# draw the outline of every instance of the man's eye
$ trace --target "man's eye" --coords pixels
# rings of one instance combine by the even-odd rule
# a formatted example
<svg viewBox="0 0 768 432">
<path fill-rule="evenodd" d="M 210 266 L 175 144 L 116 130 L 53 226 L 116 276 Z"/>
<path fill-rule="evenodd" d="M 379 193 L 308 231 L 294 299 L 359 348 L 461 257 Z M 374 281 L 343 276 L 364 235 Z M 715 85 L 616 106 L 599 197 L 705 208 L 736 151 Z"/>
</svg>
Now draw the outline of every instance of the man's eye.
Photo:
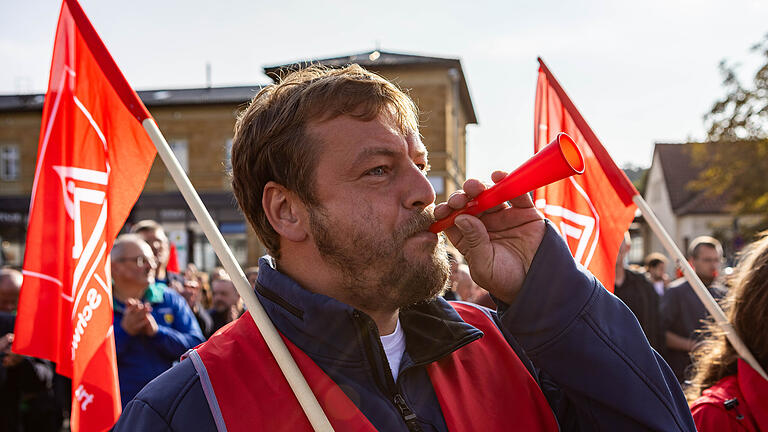
<svg viewBox="0 0 768 432">
<path fill-rule="evenodd" d="M 430 168 L 431 168 L 429 164 L 427 163 L 419 163 L 421 164 L 416 164 L 416 165 L 421 171 L 425 173 L 429 172 Z"/>
<path fill-rule="evenodd" d="M 367 175 L 380 176 L 384 176 L 387 172 L 387 167 L 385 166 L 379 166 L 372 169 L 367 172 Z"/>
</svg>

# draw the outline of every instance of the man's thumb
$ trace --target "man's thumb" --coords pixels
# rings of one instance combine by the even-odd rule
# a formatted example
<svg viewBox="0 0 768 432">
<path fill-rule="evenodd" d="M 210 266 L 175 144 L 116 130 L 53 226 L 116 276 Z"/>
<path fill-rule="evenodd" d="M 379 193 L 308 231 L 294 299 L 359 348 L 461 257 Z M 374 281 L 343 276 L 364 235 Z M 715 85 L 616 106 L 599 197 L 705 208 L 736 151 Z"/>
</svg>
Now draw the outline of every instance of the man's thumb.
<svg viewBox="0 0 768 432">
<path fill-rule="evenodd" d="M 487 234 L 484 229 L 482 222 L 478 219 L 474 217 L 466 215 L 460 215 L 455 219 L 455 224 L 463 236 L 467 246 L 471 249 L 481 244 L 487 238 Z"/>
</svg>

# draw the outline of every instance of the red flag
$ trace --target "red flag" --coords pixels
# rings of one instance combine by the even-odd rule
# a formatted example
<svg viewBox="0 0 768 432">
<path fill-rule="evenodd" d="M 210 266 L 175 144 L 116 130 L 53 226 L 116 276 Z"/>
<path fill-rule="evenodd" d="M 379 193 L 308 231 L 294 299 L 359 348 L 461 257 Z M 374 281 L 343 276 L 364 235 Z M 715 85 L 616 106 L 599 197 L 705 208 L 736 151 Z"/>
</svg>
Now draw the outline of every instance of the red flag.
<svg viewBox="0 0 768 432">
<path fill-rule="evenodd" d="M 559 132 L 565 132 L 573 138 L 581 150 L 585 160 L 585 173 L 580 176 L 574 176 L 539 189 L 534 192 L 534 200 L 538 209 L 552 221 L 566 240 L 575 259 L 594 274 L 609 291 L 613 292 L 616 260 L 621 241 L 633 219 L 637 207 L 632 200 L 637 191 L 623 172 L 617 167 L 591 129 L 541 59 L 540 63 L 535 104 L 535 151 L 539 151 Z"/>
<path fill-rule="evenodd" d="M 48 87 L 44 105 L 36 170 L 32 191 L 24 265 L 24 280 L 19 301 L 13 352 L 53 360 L 58 372 L 72 378 L 72 409 L 71 426 L 73 430 L 105 430 L 113 425 L 121 410 L 112 322 L 113 318 L 109 255 L 113 242 L 141 191 L 157 151 L 140 123 L 151 116 L 124 78 L 76 0 L 63 0 L 58 24 Z"/>
</svg>

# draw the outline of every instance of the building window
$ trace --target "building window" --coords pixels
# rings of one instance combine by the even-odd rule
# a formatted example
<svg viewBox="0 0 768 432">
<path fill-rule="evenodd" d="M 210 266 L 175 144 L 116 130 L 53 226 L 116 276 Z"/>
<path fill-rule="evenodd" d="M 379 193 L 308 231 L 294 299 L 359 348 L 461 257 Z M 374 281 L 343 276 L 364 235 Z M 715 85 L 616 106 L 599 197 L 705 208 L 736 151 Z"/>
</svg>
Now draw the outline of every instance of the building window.
<svg viewBox="0 0 768 432">
<path fill-rule="evenodd" d="M 20 154 L 18 145 L 14 144 L 8 144 L 0 146 L 0 179 L 6 181 L 14 181 L 19 179 Z"/>
<path fill-rule="evenodd" d="M 644 240 L 638 231 L 637 235 L 631 236 L 631 247 L 628 255 L 628 259 L 629 263 L 642 265 L 644 258 Z"/>
<path fill-rule="evenodd" d="M 187 140 L 182 140 L 179 139 L 175 140 L 170 140 L 169 145 L 179 163 L 183 168 L 186 173 L 189 173 L 188 145 Z"/>
</svg>

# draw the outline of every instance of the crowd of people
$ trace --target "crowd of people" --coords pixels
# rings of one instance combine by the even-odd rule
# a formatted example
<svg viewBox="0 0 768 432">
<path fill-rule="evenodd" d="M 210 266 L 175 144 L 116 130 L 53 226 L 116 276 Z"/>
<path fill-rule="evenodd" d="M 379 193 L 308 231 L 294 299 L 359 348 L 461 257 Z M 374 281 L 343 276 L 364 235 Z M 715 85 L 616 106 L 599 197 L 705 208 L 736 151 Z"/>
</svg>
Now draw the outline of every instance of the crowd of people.
<svg viewBox="0 0 768 432">
<path fill-rule="evenodd" d="M 687 280 L 681 279 L 670 281 L 666 274 L 667 258 L 656 252 L 646 257 L 644 266 L 631 268 L 623 263 L 631 245 L 627 236 L 621 246 L 616 268 L 615 293 L 634 312 L 650 343 L 666 360 L 686 393 L 698 429 L 704 431 L 764 431 L 768 425 L 768 412 L 765 401 L 768 397 L 768 382 L 738 355 L 721 328 L 715 323 Z M 709 236 L 698 237 L 691 242 L 688 252 L 689 262 L 711 295 L 723 308 L 730 323 L 763 368 L 768 366 L 768 263 L 768 232 L 764 234 L 741 253 L 739 263 L 731 277 L 725 278 L 719 274 L 723 258 L 723 250 L 719 241 Z"/>
<path fill-rule="evenodd" d="M 123 407 L 150 381 L 179 361 L 182 354 L 201 343 L 222 327 L 238 318 L 244 311 L 243 303 L 228 274 L 219 266 L 207 274 L 190 263 L 180 274 L 168 271 L 169 241 L 162 227 L 153 220 L 144 220 L 132 225 L 115 240 L 110 256 L 113 294 L 114 330 L 121 398 Z M 23 277 L 17 269 L 5 268 L 0 271 L 0 413 L 0 431 L 60 431 L 70 410 L 70 384 L 68 379 L 55 373 L 55 365 L 49 361 L 15 354 L 9 350 L 12 342 L 16 307 Z M 253 284 L 259 268 L 253 267 L 245 271 Z"/>
<path fill-rule="evenodd" d="M 671 281 L 667 274 L 668 259 L 663 254 L 655 253 L 646 256 L 644 266 L 627 265 L 626 260 L 631 244 L 627 233 L 620 247 L 616 267 L 614 292 L 635 314 L 651 346 L 664 357 L 682 386 L 690 379 L 691 354 L 704 334 L 702 331 L 707 324 L 708 312 L 686 279 L 682 278 Z M 709 236 L 702 236 L 694 239 L 690 244 L 688 251 L 689 263 L 715 300 L 720 300 L 726 292 L 723 278 L 719 274 L 723 258 L 723 250 L 719 241 Z"/>
<path fill-rule="evenodd" d="M 201 343 L 222 327 L 238 318 L 245 310 L 229 274 L 217 266 L 209 275 L 190 264 L 179 274 L 167 271 L 169 244 L 162 227 L 154 221 L 146 220 L 133 225 L 129 232 L 116 238 L 111 255 L 113 284 L 115 335 L 122 402 L 124 406 L 150 381 L 172 366 L 189 349 Z M 617 260 L 615 293 L 634 313 L 652 347 L 664 357 L 688 396 L 696 420 L 702 430 L 727 430 L 728 421 L 749 427 L 757 424 L 754 416 L 766 416 L 756 398 L 763 396 L 767 388 L 755 371 L 739 359 L 719 328 L 707 319 L 707 312 L 685 279 L 671 280 L 667 272 L 668 260 L 663 254 L 653 253 L 646 257 L 644 266 L 625 265 L 631 244 L 628 235 L 621 246 Z M 17 269 L 0 269 L 0 350 L 3 359 L 0 369 L 0 431 L 60 430 L 69 403 L 67 379 L 54 373 L 54 365 L 47 361 L 13 354 L 9 349 L 12 339 L 15 306 L 23 276 Z M 710 237 L 699 237 L 692 242 L 689 251 L 690 263 L 711 294 L 722 303 L 736 329 L 763 365 L 768 357 L 766 314 L 768 305 L 768 235 L 750 247 L 728 291 L 718 273 L 722 257 L 721 243 Z M 471 278 L 469 269 L 457 251 L 447 253 L 451 271 L 447 289 L 443 295 L 446 299 L 470 302 L 494 309 L 496 305 L 490 295 Z M 252 286 L 256 283 L 258 267 L 246 268 L 246 275 Z"/>
<path fill-rule="evenodd" d="M 190 264 L 179 274 L 167 271 L 169 244 L 162 227 L 154 221 L 144 220 L 132 226 L 129 233 L 120 235 L 115 241 L 111 255 L 114 303 L 115 339 L 122 401 L 124 406 L 149 382 L 176 363 L 182 355 L 243 314 L 243 304 L 228 273 L 217 267 L 209 275 Z M 667 273 L 668 259 L 662 254 L 654 253 L 646 257 L 644 266 L 628 266 L 625 261 L 631 245 L 628 235 L 618 251 L 614 293 L 633 311 L 651 346 L 662 355 L 685 390 L 700 430 L 726 430 L 730 423 L 758 430 L 756 416 L 765 421 L 766 411 L 758 398 L 763 397 L 768 388 L 759 375 L 738 357 L 720 329 L 707 319 L 708 314 L 686 280 L 670 280 Z M 9 349 L 13 336 L 14 313 L 23 275 L 17 270 L 7 268 L 0 270 L 0 350 L 3 359 L 0 368 L 0 431 L 60 430 L 69 402 L 68 379 L 55 374 L 52 362 L 13 354 Z M 736 329 L 762 364 L 768 360 L 768 329 L 765 318 L 768 302 L 768 235 L 749 248 L 728 290 L 718 274 L 722 258 L 722 247 L 715 238 L 699 236 L 689 247 L 690 263 L 713 297 L 720 300 Z M 460 254 L 455 250 L 446 256 L 450 264 L 449 285 L 443 295 L 446 299 L 464 301 L 495 309 L 496 305 L 490 294 L 473 280 Z M 258 267 L 246 268 L 246 275 L 252 286 L 257 282 Z"/>
</svg>

